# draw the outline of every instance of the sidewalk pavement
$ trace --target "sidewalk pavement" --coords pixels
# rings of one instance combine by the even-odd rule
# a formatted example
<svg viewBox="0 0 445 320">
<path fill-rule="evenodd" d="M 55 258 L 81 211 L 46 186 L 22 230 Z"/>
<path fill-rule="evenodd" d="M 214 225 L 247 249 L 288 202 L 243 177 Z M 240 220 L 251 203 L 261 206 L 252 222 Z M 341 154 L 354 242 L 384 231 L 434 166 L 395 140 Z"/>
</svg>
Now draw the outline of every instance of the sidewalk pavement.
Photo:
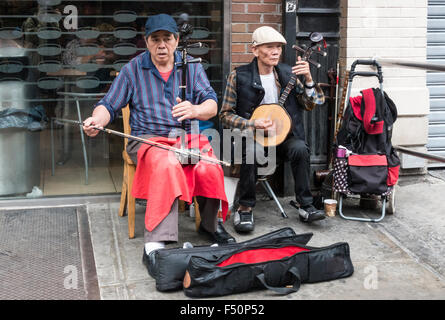
<svg viewBox="0 0 445 320">
<path fill-rule="evenodd" d="M 343 219 L 339 215 L 309 224 L 305 224 L 299 221 L 297 211 L 288 203 L 293 197 L 279 198 L 289 218 L 282 218 L 274 201 L 259 200 L 254 212 L 256 230 L 251 234 L 241 236 L 234 232 L 232 218 L 226 222 L 225 227 L 239 242 L 285 227 L 292 227 L 297 234 L 310 232 L 314 234 L 308 245 L 317 247 L 330 245 L 337 242 L 346 242 L 350 244 L 351 259 L 355 269 L 354 274 L 348 278 L 312 284 L 302 284 L 298 292 L 283 297 L 266 290 L 257 291 L 223 297 L 218 299 L 257 300 L 272 299 L 293 300 L 326 299 L 445 299 L 445 170 L 433 170 L 429 175 L 401 177 L 395 191 L 396 211 L 394 215 L 388 215 L 379 223 L 351 221 Z M 117 199 L 99 203 L 92 203 L 87 206 L 100 291 L 102 299 L 148 299 L 165 300 L 188 299 L 182 291 L 164 293 L 155 289 L 155 280 L 151 278 L 142 262 L 144 207 L 136 205 L 136 230 L 134 239 L 128 239 L 127 218 L 118 216 L 119 203 Z M 196 233 L 194 220 L 186 213 L 180 214 L 179 231 L 179 242 L 166 247 L 182 247 L 182 243 L 188 241 L 195 245 L 209 244 Z M 344 214 L 351 215 L 380 217 L 380 209 L 361 210 L 357 200 L 348 200 L 344 205 Z"/>
</svg>

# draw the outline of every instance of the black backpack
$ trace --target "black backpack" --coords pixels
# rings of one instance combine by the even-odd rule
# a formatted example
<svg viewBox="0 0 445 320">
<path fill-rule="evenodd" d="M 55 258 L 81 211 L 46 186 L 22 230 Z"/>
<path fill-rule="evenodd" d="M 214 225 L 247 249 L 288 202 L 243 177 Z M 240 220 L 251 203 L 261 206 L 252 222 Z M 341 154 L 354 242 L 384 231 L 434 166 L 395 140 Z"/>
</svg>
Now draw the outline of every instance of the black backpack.
<svg viewBox="0 0 445 320">
<path fill-rule="evenodd" d="M 400 160 L 391 143 L 393 125 L 397 118 L 397 109 L 394 103 L 382 89 L 372 88 L 361 91 L 362 95 L 350 99 L 346 108 L 342 124 L 337 136 L 334 153 L 336 157 L 334 161 L 334 184 L 336 191 L 343 193 L 363 193 L 384 194 L 388 189 L 397 183 L 400 165 Z M 344 157 L 342 152 L 337 152 L 343 147 L 352 152 L 348 157 Z"/>
</svg>

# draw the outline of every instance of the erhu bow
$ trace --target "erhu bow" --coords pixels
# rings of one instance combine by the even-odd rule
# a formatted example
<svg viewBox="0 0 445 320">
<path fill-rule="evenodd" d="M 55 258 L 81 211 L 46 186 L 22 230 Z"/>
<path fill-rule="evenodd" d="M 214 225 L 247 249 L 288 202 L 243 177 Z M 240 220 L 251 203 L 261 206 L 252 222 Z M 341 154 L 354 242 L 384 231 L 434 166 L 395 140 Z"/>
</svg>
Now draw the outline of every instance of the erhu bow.
<svg viewBox="0 0 445 320">
<path fill-rule="evenodd" d="M 196 153 L 189 149 L 176 148 L 163 144 L 152 141 L 139 137 L 127 134 L 117 131 L 105 128 L 94 126 L 89 126 L 96 130 L 115 135 L 132 140 L 133 140 L 152 146 L 160 148 L 166 150 L 171 151 L 180 156 L 184 157 L 188 159 L 193 159 L 197 161 L 201 160 L 216 164 L 227 166 L 231 165 L 230 163 L 207 156 Z M 59 118 L 52 118 L 56 121 L 68 123 L 83 126 L 82 122 L 74 120 Z"/>
</svg>

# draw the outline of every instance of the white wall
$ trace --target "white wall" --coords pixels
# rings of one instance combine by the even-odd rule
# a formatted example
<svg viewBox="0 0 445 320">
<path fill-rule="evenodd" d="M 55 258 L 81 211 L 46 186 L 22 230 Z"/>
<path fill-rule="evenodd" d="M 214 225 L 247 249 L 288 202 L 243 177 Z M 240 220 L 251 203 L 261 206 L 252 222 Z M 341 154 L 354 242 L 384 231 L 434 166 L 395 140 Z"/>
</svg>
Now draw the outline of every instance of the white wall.
<svg viewBox="0 0 445 320">
<path fill-rule="evenodd" d="M 401 60 L 426 62 L 427 18 L 428 0 L 342 0 L 341 35 L 341 75 L 356 59 L 371 59 L 375 57 Z M 399 117 L 394 127 L 393 144 L 413 147 L 418 150 L 425 151 L 428 137 L 429 92 L 426 83 L 426 71 L 383 65 L 384 89 L 393 100 L 398 108 Z M 376 77 L 369 78 L 355 77 L 353 83 L 351 96 L 358 95 L 360 90 L 379 85 Z M 402 168 L 413 168 L 413 161 L 405 162 L 409 157 L 403 156 Z M 424 167 L 424 161 L 415 161 L 418 167 Z M 370 67 L 364 66 L 356 70 L 370 70 Z"/>
</svg>

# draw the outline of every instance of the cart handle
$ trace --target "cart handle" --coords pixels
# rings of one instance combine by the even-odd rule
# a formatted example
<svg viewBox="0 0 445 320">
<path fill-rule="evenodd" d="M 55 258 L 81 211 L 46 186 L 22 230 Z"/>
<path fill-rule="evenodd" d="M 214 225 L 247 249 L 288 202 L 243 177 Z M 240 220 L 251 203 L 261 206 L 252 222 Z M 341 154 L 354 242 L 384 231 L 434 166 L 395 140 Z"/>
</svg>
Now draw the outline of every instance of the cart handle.
<svg viewBox="0 0 445 320">
<path fill-rule="evenodd" d="M 360 60 L 357 60 L 352 63 L 349 75 L 349 81 L 352 82 L 353 77 L 358 76 L 364 76 L 366 77 L 375 76 L 379 79 L 379 83 L 382 84 L 383 82 L 382 66 L 375 60 L 364 60 L 358 59 Z M 357 71 L 356 73 L 355 69 L 357 65 L 372 65 L 377 67 L 377 72 L 363 71 Z"/>
<path fill-rule="evenodd" d="M 381 66 L 378 62 L 377 60 L 372 59 L 368 60 L 361 59 L 354 61 L 351 66 L 351 68 L 352 72 L 355 68 L 357 64 L 366 65 L 372 65 L 376 66 L 381 72 Z"/>
</svg>

